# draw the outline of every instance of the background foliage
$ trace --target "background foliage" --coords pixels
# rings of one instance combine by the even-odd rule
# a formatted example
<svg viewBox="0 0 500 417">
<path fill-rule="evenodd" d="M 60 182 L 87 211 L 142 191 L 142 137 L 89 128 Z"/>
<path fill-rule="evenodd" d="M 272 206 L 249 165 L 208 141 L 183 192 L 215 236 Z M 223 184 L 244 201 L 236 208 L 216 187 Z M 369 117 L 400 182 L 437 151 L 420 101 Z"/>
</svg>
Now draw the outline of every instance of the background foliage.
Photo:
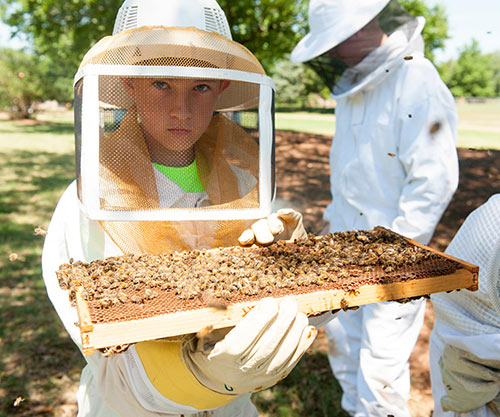
<svg viewBox="0 0 500 417">
<path fill-rule="evenodd" d="M 30 55 L 36 71 L 30 75 L 30 80 L 37 79 L 38 91 L 45 99 L 56 99 L 61 102 L 72 101 L 72 79 L 85 52 L 102 37 L 111 34 L 116 13 L 123 0 L 0 0 L 0 18 L 17 32 L 24 34 L 31 43 Z M 314 72 L 302 65 L 290 62 L 289 53 L 308 30 L 307 15 L 308 0 L 218 0 L 226 14 L 235 40 L 250 49 L 262 63 L 268 73 L 276 81 L 278 105 L 290 105 L 300 107 L 311 105 L 311 97 L 328 98 L 328 92 Z M 483 55 L 475 42 L 465 47 L 459 59 L 441 64 L 437 67 L 453 93 L 457 96 L 492 96 L 500 94 L 500 54 Z M 423 0 L 399 0 L 412 15 L 425 17 L 426 23 L 422 34 L 425 42 L 425 54 L 433 62 L 435 49 L 442 48 L 449 37 L 446 11 L 440 4 L 429 8 Z M 0 107 L 12 107 L 8 100 L 27 103 L 33 97 L 33 84 L 6 81 L 13 75 L 6 71 L 2 78 L 4 87 L 0 92 Z M 7 59 L 7 53 L 1 53 L 0 61 Z M 0 69 L 9 65 L 0 62 Z M 17 91 L 17 97 L 13 98 L 12 90 Z"/>
</svg>

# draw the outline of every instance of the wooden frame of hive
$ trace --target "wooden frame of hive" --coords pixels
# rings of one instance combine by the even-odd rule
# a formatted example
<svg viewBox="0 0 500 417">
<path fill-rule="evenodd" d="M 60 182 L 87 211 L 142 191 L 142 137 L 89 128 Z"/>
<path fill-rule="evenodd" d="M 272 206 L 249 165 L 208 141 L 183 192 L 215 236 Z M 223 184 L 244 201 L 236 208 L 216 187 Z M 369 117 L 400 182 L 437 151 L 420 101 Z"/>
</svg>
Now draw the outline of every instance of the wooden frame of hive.
<svg viewBox="0 0 500 417">
<path fill-rule="evenodd" d="M 91 354 L 97 349 L 198 332 L 208 326 L 214 329 L 233 326 L 262 298 L 270 295 L 265 295 L 246 301 L 230 303 L 222 308 L 214 306 L 167 313 L 139 319 L 99 323 L 91 321 L 91 307 L 82 295 L 82 287 L 76 291 L 76 299 L 83 350 L 85 354 Z M 298 303 L 299 311 L 309 315 L 331 310 L 354 308 L 361 305 L 384 301 L 394 301 L 423 296 L 439 292 L 463 289 L 474 291 L 478 288 L 479 267 L 428 247 L 410 239 L 404 238 L 408 243 L 437 255 L 443 260 L 451 260 L 459 265 L 453 273 L 409 280 L 401 282 L 373 283 L 362 285 L 353 289 L 318 289 L 311 292 L 281 295 L 271 294 L 278 300 L 288 296 Z"/>
</svg>

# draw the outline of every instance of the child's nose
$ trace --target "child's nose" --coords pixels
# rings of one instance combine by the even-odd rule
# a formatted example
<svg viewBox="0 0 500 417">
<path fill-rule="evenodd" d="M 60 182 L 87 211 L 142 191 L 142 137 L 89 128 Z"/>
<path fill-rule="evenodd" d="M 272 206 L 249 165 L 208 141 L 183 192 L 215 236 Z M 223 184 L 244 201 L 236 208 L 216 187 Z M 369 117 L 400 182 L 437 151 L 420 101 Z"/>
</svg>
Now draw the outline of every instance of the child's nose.
<svg viewBox="0 0 500 417">
<path fill-rule="evenodd" d="M 183 95 L 176 95 L 172 99 L 170 107 L 170 116 L 179 120 L 184 120 L 189 119 L 192 115 L 191 106 L 188 98 Z"/>
</svg>

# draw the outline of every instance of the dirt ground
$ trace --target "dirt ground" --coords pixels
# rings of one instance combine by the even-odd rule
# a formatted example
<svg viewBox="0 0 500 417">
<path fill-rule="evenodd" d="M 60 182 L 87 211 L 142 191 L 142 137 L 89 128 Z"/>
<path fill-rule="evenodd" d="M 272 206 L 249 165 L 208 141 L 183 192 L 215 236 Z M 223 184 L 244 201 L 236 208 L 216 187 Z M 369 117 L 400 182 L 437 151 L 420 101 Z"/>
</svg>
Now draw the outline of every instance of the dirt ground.
<svg viewBox="0 0 500 417">
<path fill-rule="evenodd" d="M 329 190 L 329 170 L 328 157 L 331 138 L 312 134 L 278 131 L 276 135 L 276 162 L 277 198 L 281 201 L 292 202 L 292 206 L 302 212 L 307 230 L 317 235 L 324 225 L 322 214 L 331 197 Z M 460 149 L 458 150 L 460 170 L 460 180 L 458 189 L 437 228 L 430 246 L 439 250 L 444 250 L 468 214 L 483 203 L 493 194 L 500 192 L 500 151 Z M 409 405 L 413 417 L 427 417 L 432 415 L 433 405 L 430 384 L 428 356 L 428 342 L 433 323 L 432 305 L 428 301 L 424 325 L 410 360 L 411 374 L 411 397 Z M 321 332 L 315 343 L 322 348 L 327 348 L 325 335 Z"/>
</svg>

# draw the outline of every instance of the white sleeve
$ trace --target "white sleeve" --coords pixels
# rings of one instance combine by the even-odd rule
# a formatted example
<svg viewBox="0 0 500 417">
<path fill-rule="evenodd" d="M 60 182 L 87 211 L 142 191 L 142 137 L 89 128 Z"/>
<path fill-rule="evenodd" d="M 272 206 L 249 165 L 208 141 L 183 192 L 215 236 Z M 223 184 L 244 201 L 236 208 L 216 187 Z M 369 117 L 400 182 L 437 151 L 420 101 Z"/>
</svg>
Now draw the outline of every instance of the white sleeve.
<svg viewBox="0 0 500 417">
<path fill-rule="evenodd" d="M 80 209 L 76 191 L 75 181 L 66 190 L 58 203 L 50 223 L 45 240 L 42 255 L 42 268 L 44 281 L 49 298 L 74 343 L 82 350 L 80 333 L 76 324 L 78 320 L 76 307 L 72 306 L 67 291 L 61 289 L 56 276 L 56 272 L 61 264 L 68 263 L 70 258 L 85 262 L 123 254 L 121 250 L 115 245 L 96 221 L 89 220 Z M 141 380 L 132 370 L 140 368 L 140 361 L 134 348 L 122 354 L 105 357 L 98 351 L 91 355 L 84 355 L 102 398 L 87 398 L 86 401 L 103 401 L 123 416 L 134 416 L 153 417 L 184 414 L 190 414 L 199 410 L 171 401 L 152 389 L 137 389 L 143 385 L 148 388 L 152 386 L 143 372 Z M 238 415 L 233 408 L 247 404 L 243 398 L 227 409 L 233 409 L 233 414 L 216 414 L 221 416 Z M 144 409 L 144 404 L 159 404 L 158 409 Z M 183 381 L 178 381 L 181 386 Z"/>
<path fill-rule="evenodd" d="M 78 225 L 78 207 L 74 207 L 77 203 L 75 199 L 76 191 L 75 182 L 68 187 L 58 203 L 51 220 L 44 243 L 42 255 L 42 267 L 43 277 L 48 295 L 56 311 L 63 323 L 67 331 L 77 346 L 81 349 L 80 333 L 76 324 L 78 320 L 76 309 L 72 306 L 68 296 L 68 292 L 60 288 L 56 275 L 56 272 L 61 264 L 69 262 L 71 256 L 76 260 L 85 261 L 82 248 L 77 248 L 81 241 L 79 237 L 80 233 L 71 235 L 71 225 L 79 229 Z"/>
<path fill-rule="evenodd" d="M 438 293 L 431 296 L 435 317 L 435 333 L 443 342 L 468 351 L 481 358 L 492 360 L 500 360 L 500 352 L 498 348 L 500 341 L 500 312 L 497 308 L 497 301 L 500 297 L 500 194 L 493 196 L 484 204 L 469 215 L 446 250 L 449 254 L 479 266 L 479 289 L 473 292 L 464 290 L 447 293 Z"/>
<path fill-rule="evenodd" d="M 458 161 L 456 149 L 457 127 L 457 113 L 453 97 L 439 77 L 436 70 L 424 62 L 406 74 L 402 95 L 398 106 L 399 112 L 399 157 L 406 173 L 406 180 L 400 196 L 398 216 L 394 219 L 391 228 L 395 231 L 425 244 L 429 242 L 436 226 L 449 203 L 458 185 Z"/>
</svg>

